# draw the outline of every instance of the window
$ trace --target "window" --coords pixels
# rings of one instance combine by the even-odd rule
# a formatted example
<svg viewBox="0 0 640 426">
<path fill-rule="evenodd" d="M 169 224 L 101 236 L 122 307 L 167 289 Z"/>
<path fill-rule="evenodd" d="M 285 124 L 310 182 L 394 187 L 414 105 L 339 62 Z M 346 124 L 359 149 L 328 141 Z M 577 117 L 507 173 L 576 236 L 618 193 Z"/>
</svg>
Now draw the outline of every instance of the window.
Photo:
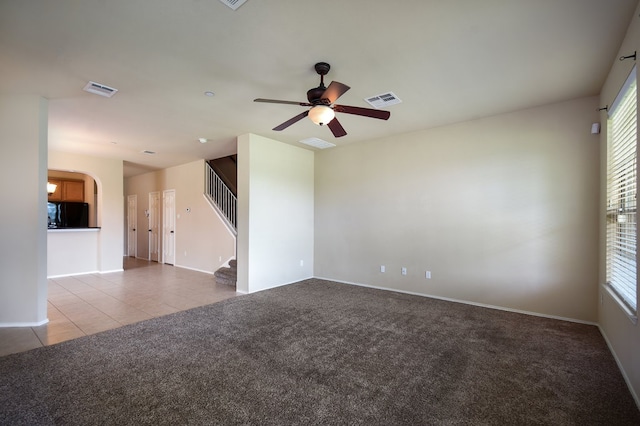
<svg viewBox="0 0 640 426">
<path fill-rule="evenodd" d="M 636 71 L 635 67 L 609 110 L 608 131 L 607 199 L 607 251 L 606 255 L 607 283 L 624 305 L 634 313 L 637 309 L 637 266 L 636 257 L 637 223 L 636 219 L 637 201 L 636 197 L 637 179 L 637 88 Z"/>
</svg>

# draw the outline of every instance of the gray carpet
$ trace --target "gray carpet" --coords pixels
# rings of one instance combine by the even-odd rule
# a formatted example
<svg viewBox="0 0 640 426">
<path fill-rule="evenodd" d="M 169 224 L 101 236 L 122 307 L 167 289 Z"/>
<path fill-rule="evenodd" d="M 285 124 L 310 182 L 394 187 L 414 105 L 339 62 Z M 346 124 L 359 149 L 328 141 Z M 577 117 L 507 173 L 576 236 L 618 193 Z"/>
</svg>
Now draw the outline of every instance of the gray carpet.
<svg viewBox="0 0 640 426">
<path fill-rule="evenodd" d="M 7 425 L 247 424 L 282 425 L 294 424 L 409 425 L 640 425 L 640 414 L 597 327 L 499 311 L 419 297 L 316 280 L 308 281 L 237 298 L 51 346 L 0 358 L 0 424 Z"/>
</svg>

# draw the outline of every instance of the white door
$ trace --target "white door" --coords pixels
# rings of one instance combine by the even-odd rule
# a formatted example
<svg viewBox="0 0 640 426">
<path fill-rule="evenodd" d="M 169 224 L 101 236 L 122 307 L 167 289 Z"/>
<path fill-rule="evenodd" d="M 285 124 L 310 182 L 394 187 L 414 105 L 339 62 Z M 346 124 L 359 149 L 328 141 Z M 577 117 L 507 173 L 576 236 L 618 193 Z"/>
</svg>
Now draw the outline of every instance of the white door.
<svg viewBox="0 0 640 426">
<path fill-rule="evenodd" d="M 149 195 L 149 214 L 148 218 L 149 224 L 148 230 L 149 238 L 149 260 L 157 262 L 159 261 L 160 231 L 160 192 L 151 192 Z"/>
<path fill-rule="evenodd" d="M 163 263 L 174 265 L 175 261 L 175 190 L 164 190 L 163 195 Z"/>
<path fill-rule="evenodd" d="M 127 244 L 127 255 L 131 257 L 137 257 L 137 240 L 136 236 L 137 232 L 137 195 L 129 195 L 127 199 Z"/>
</svg>

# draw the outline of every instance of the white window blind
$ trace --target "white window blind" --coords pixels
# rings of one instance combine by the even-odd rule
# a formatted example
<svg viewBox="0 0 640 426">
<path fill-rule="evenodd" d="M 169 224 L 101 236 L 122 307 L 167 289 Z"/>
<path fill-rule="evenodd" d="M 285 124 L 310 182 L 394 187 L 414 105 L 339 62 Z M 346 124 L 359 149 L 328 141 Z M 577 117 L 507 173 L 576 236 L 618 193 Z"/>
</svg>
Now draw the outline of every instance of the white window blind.
<svg viewBox="0 0 640 426">
<path fill-rule="evenodd" d="M 637 226 L 636 216 L 637 204 L 636 193 L 637 179 L 637 90 L 636 69 L 635 67 L 609 110 L 609 117 L 607 183 L 607 283 L 629 309 L 634 312 L 637 310 L 637 264 L 636 260 Z"/>
</svg>

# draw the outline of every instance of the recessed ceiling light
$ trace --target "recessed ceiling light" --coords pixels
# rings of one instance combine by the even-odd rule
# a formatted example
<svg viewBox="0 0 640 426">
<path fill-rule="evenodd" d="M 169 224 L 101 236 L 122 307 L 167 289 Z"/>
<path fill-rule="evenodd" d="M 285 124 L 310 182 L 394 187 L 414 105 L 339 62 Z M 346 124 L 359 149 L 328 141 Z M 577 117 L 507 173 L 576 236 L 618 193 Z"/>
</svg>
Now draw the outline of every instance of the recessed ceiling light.
<svg viewBox="0 0 640 426">
<path fill-rule="evenodd" d="M 205 91 L 204 94 L 209 97 L 213 97 L 215 94 L 214 92 L 210 91 Z"/>
<path fill-rule="evenodd" d="M 203 144 L 208 142 L 208 139 L 206 138 L 200 138 L 198 139 L 200 143 L 204 143 Z"/>
</svg>

